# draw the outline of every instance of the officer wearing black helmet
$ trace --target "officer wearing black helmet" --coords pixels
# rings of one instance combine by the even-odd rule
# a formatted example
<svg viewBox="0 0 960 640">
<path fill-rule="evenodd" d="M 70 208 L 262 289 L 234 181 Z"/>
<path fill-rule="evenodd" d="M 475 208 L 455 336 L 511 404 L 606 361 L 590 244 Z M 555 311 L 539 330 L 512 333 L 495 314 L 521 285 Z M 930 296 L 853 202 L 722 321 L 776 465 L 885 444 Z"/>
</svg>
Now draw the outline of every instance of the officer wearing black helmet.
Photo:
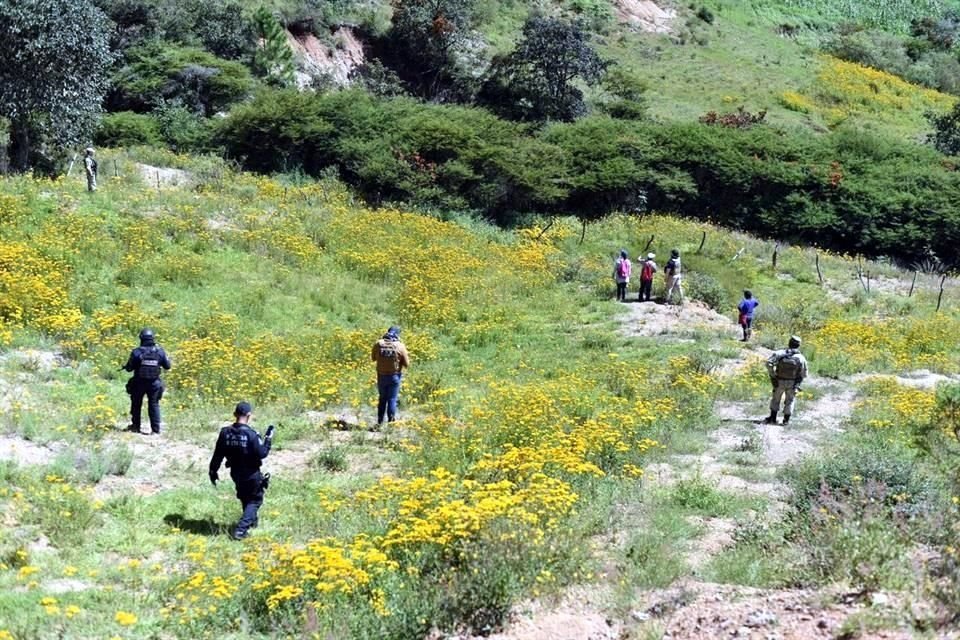
<svg viewBox="0 0 960 640">
<path fill-rule="evenodd" d="M 141 414 L 144 395 L 148 401 L 148 412 L 152 435 L 160 435 L 161 418 L 159 405 L 164 389 L 161 374 L 161 369 L 170 370 L 171 362 L 162 347 L 156 344 L 154 331 L 145 327 L 139 334 L 140 346 L 132 350 L 127 362 L 121 369 L 134 373 L 126 385 L 126 389 L 131 398 L 131 423 L 126 430 L 137 433 L 141 433 Z"/>
<path fill-rule="evenodd" d="M 273 428 L 272 424 L 267 430 L 263 438 L 249 426 L 253 411 L 249 402 L 241 402 L 236 405 L 234 413 L 235 420 L 233 424 L 220 430 L 214 453 L 209 464 L 209 479 L 215 487 L 219 479 L 218 472 L 225 457 L 236 491 L 236 497 L 241 501 L 243 513 L 232 535 L 235 540 L 247 537 L 249 529 L 258 526 L 258 511 L 262 504 L 265 490 L 268 486 L 269 476 L 261 473 L 262 460 L 267 457 L 271 449 Z"/>
</svg>

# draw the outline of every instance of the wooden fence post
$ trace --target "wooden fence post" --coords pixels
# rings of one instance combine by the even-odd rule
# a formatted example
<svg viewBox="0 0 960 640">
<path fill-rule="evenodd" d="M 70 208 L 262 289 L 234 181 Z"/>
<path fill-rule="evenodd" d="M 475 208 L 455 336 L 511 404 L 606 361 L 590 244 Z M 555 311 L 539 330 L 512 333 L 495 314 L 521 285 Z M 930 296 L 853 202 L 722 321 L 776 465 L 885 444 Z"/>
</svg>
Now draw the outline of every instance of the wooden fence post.
<svg viewBox="0 0 960 640">
<path fill-rule="evenodd" d="M 947 275 L 945 272 L 941 277 L 939 293 L 937 301 L 936 312 L 939 312 L 941 307 L 942 299 L 944 291 L 944 286 Z"/>
</svg>

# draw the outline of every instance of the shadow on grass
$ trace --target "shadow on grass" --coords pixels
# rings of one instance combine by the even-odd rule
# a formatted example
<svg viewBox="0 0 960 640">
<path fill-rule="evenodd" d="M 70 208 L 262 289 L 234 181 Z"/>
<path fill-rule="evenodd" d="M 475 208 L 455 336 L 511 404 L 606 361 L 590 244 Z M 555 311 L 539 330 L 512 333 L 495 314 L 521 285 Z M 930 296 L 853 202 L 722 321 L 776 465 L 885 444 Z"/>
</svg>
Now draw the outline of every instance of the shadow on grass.
<svg viewBox="0 0 960 640">
<path fill-rule="evenodd" d="M 166 524 L 179 530 L 199 535 L 211 536 L 229 533 L 230 525 L 216 522 L 212 518 L 208 518 L 201 520 L 186 518 L 180 514 L 167 514 L 163 519 Z"/>
</svg>

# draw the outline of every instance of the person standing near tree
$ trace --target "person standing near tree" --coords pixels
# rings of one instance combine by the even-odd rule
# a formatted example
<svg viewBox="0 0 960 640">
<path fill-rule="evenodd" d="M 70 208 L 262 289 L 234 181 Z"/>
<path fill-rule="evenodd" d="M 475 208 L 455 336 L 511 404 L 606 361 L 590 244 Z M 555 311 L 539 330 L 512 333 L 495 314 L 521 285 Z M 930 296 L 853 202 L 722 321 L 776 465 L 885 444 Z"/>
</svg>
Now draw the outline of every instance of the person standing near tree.
<svg viewBox="0 0 960 640">
<path fill-rule="evenodd" d="M 83 161 L 87 182 L 88 192 L 95 192 L 97 188 L 97 179 L 98 165 L 96 160 L 94 157 L 94 150 L 91 146 L 85 149 L 85 156 Z"/>
<path fill-rule="evenodd" d="M 683 303 L 683 294 L 681 282 L 681 270 L 680 253 L 678 249 L 673 249 L 671 252 L 671 258 L 666 264 L 664 269 L 666 293 L 665 298 L 667 303 L 671 302 L 675 291 L 678 295 L 679 301 Z"/>
<path fill-rule="evenodd" d="M 775 424 L 780 405 L 783 399 L 783 425 L 788 424 L 793 412 L 796 393 L 800 390 L 800 385 L 806 377 L 808 372 L 806 360 L 799 350 L 801 343 L 801 338 L 795 335 L 790 337 L 787 349 L 774 352 L 767 361 L 766 365 L 773 389 L 770 405 L 770 415 L 763 421 L 768 424 Z"/>
<path fill-rule="evenodd" d="M 621 301 L 626 302 L 626 293 L 632 269 L 632 265 L 630 261 L 626 250 L 622 249 L 614 264 L 613 277 L 616 284 L 617 291 L 616 296 L 617 301 Z"/>
<path fill-rule="evenodd" d="M 396 420 L 397 406 L 403 370 L 409 367 L 410 357 L 405 345 L 399 339 L 401 329 L 397 326 L 391 326 L 383 336 L 372 347 L 372 360 L 376 362 L 378 395 L 377 428 L 383 425 L 385 416 L 390 423 Z"/>
<path fill-rule="evenodd" d="M 655 254 L 651 252 L 647 254 L 646 260 L 642 262 L 640 278 L 639 301 L 642 302 L 651 300 L 652 294 L 652 288 L 654 276 L 658 269 L 655 260 Z"/>
<path fill-rule="evenodd" d="M 743 290 L 744 297 L 738 305 L 739 319 L 739 323 L 743 331 L 743 336 L 741 341 L 748 342 L 752 334 L 752 323 L 756 307 L 761 303 L 753 297 L 751 290 Z"/>
</svg>

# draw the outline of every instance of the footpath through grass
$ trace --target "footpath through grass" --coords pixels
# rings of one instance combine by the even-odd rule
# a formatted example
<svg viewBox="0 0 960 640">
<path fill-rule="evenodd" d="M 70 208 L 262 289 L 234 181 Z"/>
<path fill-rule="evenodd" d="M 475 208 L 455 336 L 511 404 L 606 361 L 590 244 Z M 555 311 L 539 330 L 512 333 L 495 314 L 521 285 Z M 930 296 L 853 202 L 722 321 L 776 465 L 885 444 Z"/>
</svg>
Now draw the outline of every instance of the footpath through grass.
<svg viewBox="0 0 960 640">
<path fill-rule="evenodd" d="M 13 637 L 148 637 L 165 633 L 236 636 L 313 631 L 345 637 L 418 637 L 435 627 L 491 629 L 519 595 L 573 580 L 588 570 L 578 549 L 588 531 L 600 526 L 622 483 L 636 483 L 649 451 L 709 411 L 709 378 L 694 377 L 680 389 L 668 383 L 687 369 L 660 366 L 678 347 L 655 346 L 657 356 L 622 350 L 606 300 L 559 280 L 566 260 L 558 247 L 572 231 L 562 224 L 541 238 L 537 228 L 510 233 L 393 210 L 366 211 L 335 183 L 296 185 L 243 175 L 223 175 L 194 190 L 156 190 L 121 176 L 90 197 L 75 183 L 12 179 L 3 183 L 2 332 L 7 352 L 3 432 L 65 449 L 60 459 L 38 467 L 3 463 L 4 484 L 0 618 Z M 259 535 L 240 546 L 220 535 L 236 514 L 237 502 L 205 485 L 203 451 L 235 401 L 253 400 L 262 422 L 280 422 L 277 449 L 324 440 L 313 463 L 280 475 L 270 490 Z M 106 481 L 135 467 L 144 444 L 116 431 L 125 424 L 126 400 L 117 371 L 141 326 L 152 326 L 175 361 L 164 403 L 168 457 L 154 473 L 111 485 Z M 403 392 L 405 421 L 381 438 L 335 444 L 307 410 L 345 414 L 362 428 L 371 422 L 374 393 L 369 346 L 392 322 L 401 324 L 415 363 Z M 23 353 L 34 348 L 62 350 L 71 366 L 43 371 Z M 350 459 L 383 456 L 397 472 L 378 478 L 384 471 L 351 473 Z M 162 487 L 138 492 L 138 483 Z"/>
<path fill-rule="evenodd" d="M 635 497 L 648 459 L 712 424 L 716 360 L 732 347 L 708 332 L 697 342 L 629 338 L 618 332 L 621 307 L 610 302 L 612 254 L 624 245 L 638 255 L 650 234 L 660 257 L 676 246 L 684 253 L 689 293 L 725 312 L 750 285 L 764 304 L 756 336 L 771 347 L 792 331 L 807 334 L 815 371 L 826 374 L 926 366 L 951 374 L 959 367 L 952 339 L 960 322 L 952 312 L 932 315 L 933 293 L 926 286 L 894 308 L 849 293 L 851 262 L 823 255 L 821 266 L 837 285 L 838 303 L 819 286 L 810 251 L 781 249 L 777 274 L 768 268 L 768 243 L 665 217 L 612 218 L 589 229 L 582 245 L 575 223 L 503 232 L 469 220 L 447 221 L 395 209 L 365 210 L 335 183 L 282 182 L 205 167 L 195 189 L 156 190 L 131 177 L 116 177 L 91 196 L 75 181 L 5 180 L 0 187 L 0 335 L 3 345 L 0 429 L 20 446 L 47 441 L 62 453 L 30 464 L 1 463 L 0 637 L 269 637 L 279 635 L 420 638 L 435 628 L 493 630 L 518 598 L 589 579 L 594 570 L 584 540 L 609 527 L 611 508 Z M 230 491 L 207 486 L 204 466 L 218 426 L 240 398 L 254 401 L 261 427 L 278 422 L 277 453 L 307 451 L 301 464 L 286 464 L 266 497 L 261 527 L 251 540 L 236 544 L 222 535 L 239 511 Z M 125 425 L 126 398 L 117 368 L 148 324 L 175 360 L 164 403 L 166 435 L 149 445 L 117 431 Z M 415 362 L 402 392 L 404 421 L 378 437 L 366 435 L 376 397 L 368 348 L 386 326 L 400 323 Z M 666 501 L 673 507 L 714 511 L 716 499 L 695 487 Z M 852 358 L 873 331 L 889 340 L 891 357 Z M 49 368 L 27 355 L 29 349 L 62 350 L 70 366 Z M 323 421 L 326 414 L 347 415 L 359 428 L 345 439 Z M 164 463 L 123 479 L 139 463 L 134 454 Z M 658 584 L 641 565 L 636 579 Z"/>
</svg>

